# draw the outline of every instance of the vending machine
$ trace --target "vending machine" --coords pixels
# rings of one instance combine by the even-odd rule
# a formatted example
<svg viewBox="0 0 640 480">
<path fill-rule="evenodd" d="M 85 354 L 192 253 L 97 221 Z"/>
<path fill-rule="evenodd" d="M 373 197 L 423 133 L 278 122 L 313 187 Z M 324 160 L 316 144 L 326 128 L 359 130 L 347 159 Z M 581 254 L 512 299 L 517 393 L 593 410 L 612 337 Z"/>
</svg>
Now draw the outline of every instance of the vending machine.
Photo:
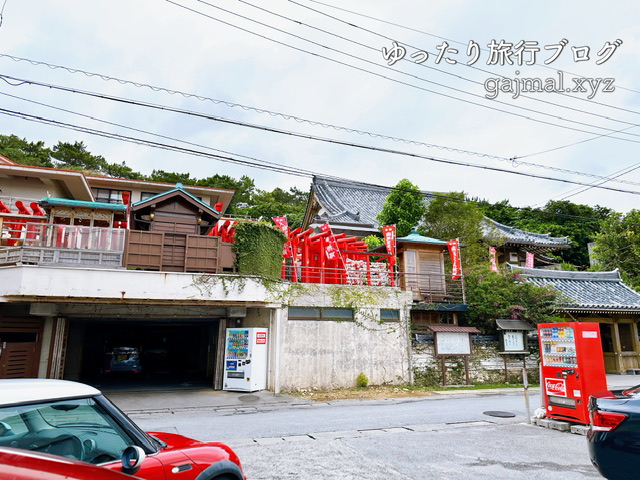
<svg viewBox="0 0 640 480">
<path fill-rule="evenodd" d="M 541 389 L 548 417 L 585 424 L 589 423 L 588 401 L 591 394 L 600 391 L 607 391 L 607 386 L 599 324 L 594 322 L 561 323 L 538 324 L 541 362 Z"/>
<path fill-rule="evenodd" d="M 226 330 L 225 355 L 225 368 L 223 382 L 223 389 L 233 391 L 245 391 L 250 392 L 267 389 L 267 352 L 268 328 L 232 328 Z"/>
</svg>

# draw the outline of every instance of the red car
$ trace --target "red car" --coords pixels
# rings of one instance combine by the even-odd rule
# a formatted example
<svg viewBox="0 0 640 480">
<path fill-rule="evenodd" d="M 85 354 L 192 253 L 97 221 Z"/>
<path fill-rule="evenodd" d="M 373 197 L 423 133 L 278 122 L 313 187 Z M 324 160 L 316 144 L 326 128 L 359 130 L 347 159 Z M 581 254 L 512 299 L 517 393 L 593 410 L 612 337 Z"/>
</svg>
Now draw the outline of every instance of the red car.
<svg viewBox="0 0 640 480">
<path fill-rule="evenodd" d="M 145 433 L 95 388 L 79 383 L 60 380 L 38 379 L 0 380 L 0 447 L 11 447 L 58 455 L 134 475 L 142 479 L 155 480 L 175 478 L 178 473 L 180 480 L 245 480 L 240 460 L 230 447 L 218 442 L 201 442 L 177 434 L 154 432 Z"/>
<path fill-rule="evenodd" d="M 46 454 L 10 448 L 0 447 L 0 470 L 2 474 L 1 478 L 15 480 L 58 480 L 62 479 L 71 480 L 125 480 L 134 478 L 108 469 L 78 461 Z"/>
</svg>

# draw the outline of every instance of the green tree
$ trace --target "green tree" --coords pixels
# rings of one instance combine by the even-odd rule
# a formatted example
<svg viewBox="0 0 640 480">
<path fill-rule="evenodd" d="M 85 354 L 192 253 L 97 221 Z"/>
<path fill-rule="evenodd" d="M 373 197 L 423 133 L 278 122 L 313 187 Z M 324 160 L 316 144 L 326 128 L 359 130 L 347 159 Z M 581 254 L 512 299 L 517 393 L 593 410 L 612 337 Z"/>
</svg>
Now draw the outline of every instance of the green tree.
<svg viewBox="0 0 640 480">
<path fill-rule="evenodd" d="M 91 154 L 87 149 L 86 145 L 82 142 L 66 143 L 68 142 L 59 142 L 53 147 L 51 155 L 55 160 L 55 167 L 60 168 L 89 171 L 95 173 L 101 173 L 107 163 L 104 157 Z"/>
<path fill-rule="evenodd" d="M 500 223 L 513 227 L 532 232 L 549 234 L 558 237 L 568 237 L 570 248 L 554 253 L 564 262 L 572 264 L 580 268 L 586 268 L 589 264 L 588 243 L 594 241 L 597 234 L 600 230 L 601 222 L 613 212 L 607 208 L 598 206 L 592 207 L 587 205 L 575 204 L 569 201 L 550 201 L 542 208 L 535 208 L 529 207 L 519 208 L 511 206 L 507 200 L 492 204 L 484 200 L 475 200 L 476 203 L 486 216 Z"/>
<path fill-rule="evenodd" d="M 517 273 L 507 272 L 492 272 L 487 269 L 481 270 L 477 269 L 465 278 L 466 298 L 469 309 L 463 316 L 469 324 L 475 326 L 484 332 L 495 332 L 495 319 L 520 319 L 533 325 L 540 323 L 554 320 L 553 314 L 559 298 L 559 292 L 551 287 L 542 287 L 521 280 Z"/>
<path fill-rule="evenodd" d="M 271 191 L 258 190 L 249 198 L 250 206 L 242 208 L 237 208 L 235 212 L 247 215 L 253 218 L 262 218 L 267 221 L 276 216 L 286 216 L 288 221 L 289 227 L 292 229 L 302 226 L 302 223 L 307 204 L 308 194 L 292 186 L 288 192 L 280 188 L 276 188 Z"/>
<path fill-rule="evenodd" d="M 481 210 L 472 202 L 467 201 L 465 194 L 461 192 L 451 192 L 446 194 L 440 194 L 431 200 L 427 208 L 424 218 L 424 224 L 420 229 L 420 233 L 427 236 L 443 240 L 458 238 L 464 247 L 461 253 L 462 266 L 466 273 L 476 265 L 488 265 L 488 248 L 482 241 L 485 236 L 482 227 L 484 216 Z M 499 240 L 490 242 L 495 245 Z"/>
<path fill-rule="evenodd" d="M 227 214 L 232 214 L 236 212 L 237 205 L 240 203 L 244 203 L 249 204 L 255 191 L 255 185 L 254 180 L 244 174 L 239 180 L 237 180 L 227 175 L 221 175 L 217 174 L 197 181 L 197 185 L 218 188 L 233 190 L 235 192 L 231 202 L 227 210 Z"/>
<path fill-rule="evenodd" d="M 423 195 L 419 188 L 407 179 L 402 179 L 398 183 L 387 196 L 380 213 L 378 214 L 377 219 L 381 226 L 395 224 L 397 236 L 402 237 L 408 235 L 414 227 L 418 226 L 426 211 Z"/>
<path fill-rule="evenodd" d="M 148 179 L 152 181 L 163 182 L 174 184 L 181 183 L 184 185 L 193 185 L 197 183 L 197 180 L 192 178 L 189 173 L 185 173 L 167 172 L 163 170 L 158 170 L 154 169 Z"/>
<path fill-rule="evenodd" d="M 54 167 L 53 163 L 51 159 L 51 150 L 45 147 L 43 142 L 30 142 L 25 139 L 21 139 L 15 135 L 0 135 L 0 153 L 15 162 L 24 165 L 47 167 Z"/>
<path fill-rule="evenodd" d="M 607 270 L 619 269 L 622 277 L 626 283 L 635 289 L 640 291 L 640 210 L 633 209 L 626 214 L 613 213 L 603 222 L 601 231 L 596 236 L 594 254 L 600 268 Z"/>
</svg>

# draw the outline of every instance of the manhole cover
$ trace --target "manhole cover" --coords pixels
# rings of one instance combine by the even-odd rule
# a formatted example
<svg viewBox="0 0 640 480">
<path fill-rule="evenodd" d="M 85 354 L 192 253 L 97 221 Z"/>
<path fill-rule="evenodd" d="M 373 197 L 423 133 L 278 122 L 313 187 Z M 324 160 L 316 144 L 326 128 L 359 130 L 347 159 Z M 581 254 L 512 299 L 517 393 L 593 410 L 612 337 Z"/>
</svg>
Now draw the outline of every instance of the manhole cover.
<svg viewBox="0 0 640 480">
<path fill-rule="evenodd" d="M 243 402 L 248 403 L 256 402 L 258 401 L 260 397 L 255 395 L 241 395 L 243 396 L 239 396 L 238 399 Z"/>
<path fill-rule="evenodd" d="M 482 413 L 484 414 L 484 415 L 496 417 L 507 418 L 515 417 L 515 414 L 510 412 L 502 411 L 486 411 Z"/>
</svg>

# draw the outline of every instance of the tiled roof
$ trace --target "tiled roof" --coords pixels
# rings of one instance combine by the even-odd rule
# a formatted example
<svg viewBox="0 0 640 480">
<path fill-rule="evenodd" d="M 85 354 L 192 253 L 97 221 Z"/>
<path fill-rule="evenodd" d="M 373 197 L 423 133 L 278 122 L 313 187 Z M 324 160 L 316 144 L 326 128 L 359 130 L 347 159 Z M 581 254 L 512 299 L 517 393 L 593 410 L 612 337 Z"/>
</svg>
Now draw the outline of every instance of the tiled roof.
<svg viewBox="0 0 640 480">
<path fill-rule="evenodd" d="M 426 325 L 430 330 L 434 332 L 444 332 L 465 333 L 479 333 L 479 330 L 475 327 L 459 326 L 455 325 L 441 324 L 435 325 Z"/>
<path fill-rule="evenodd" d="M 323 222 L 334 224 L 341 223 L 360 226 L 362 230 L 378 231 L 379 225 L 376 218 L 382 209 L 387 196 L 392 188 L 350 181 L 335 180 L 315 175 L 312 186 L 312 190 L 317 200 L 327 212 L 327 216 L 322 218 Z M 484 232 L 489 235 L 504 237 L 507 243 L 537 247 L 544 247 L 544 251 L 566 248 L 570 246 L 567 237 L 552 237 L 547 234 L 534 233 L 503 225 L 485 217 Z M 423 192 L 425 205 L 428 205 L 434 194 L 430 192 Z"/>
<path fill-rule="evenodd" d="M 379 225 L 376 217 L 380 212 L 387 197 L 391 190 L 390 188 L 355 182 L 340 181 L 316 176 L 312 185 L 313 192 L 319 202 L 328 213 L 326 220 L 330 223 L 343 223 L 360 224 L 378 229 Z"/>
<path fill-rule="evenodd" d="M 623 283 L 618 270 L 606 272 L 587 272 L 565 271 L 526 268 L 510 266 L 511 268 L 525 280 L 540 286 L 550 285 L 561 293 L 563 297 L 561 301 L 563 308 L 567 310 L 616 311 L 636 312 L 640 313 L 640 294 Z"/>
<path fill-rule="evenodd" d="M 553 237 L 549 234 L 545 234 L 530 232 L 512 227 L 507 226 L 485 217 L 485 220 L 482 226 L 485 235 L 492 236 L 498 235 L 504 237 L 507 243 L 523 245 L 540 246 L 552 246 L 558 249 L 570 247 L 568 237 Z"/>
</svg>

